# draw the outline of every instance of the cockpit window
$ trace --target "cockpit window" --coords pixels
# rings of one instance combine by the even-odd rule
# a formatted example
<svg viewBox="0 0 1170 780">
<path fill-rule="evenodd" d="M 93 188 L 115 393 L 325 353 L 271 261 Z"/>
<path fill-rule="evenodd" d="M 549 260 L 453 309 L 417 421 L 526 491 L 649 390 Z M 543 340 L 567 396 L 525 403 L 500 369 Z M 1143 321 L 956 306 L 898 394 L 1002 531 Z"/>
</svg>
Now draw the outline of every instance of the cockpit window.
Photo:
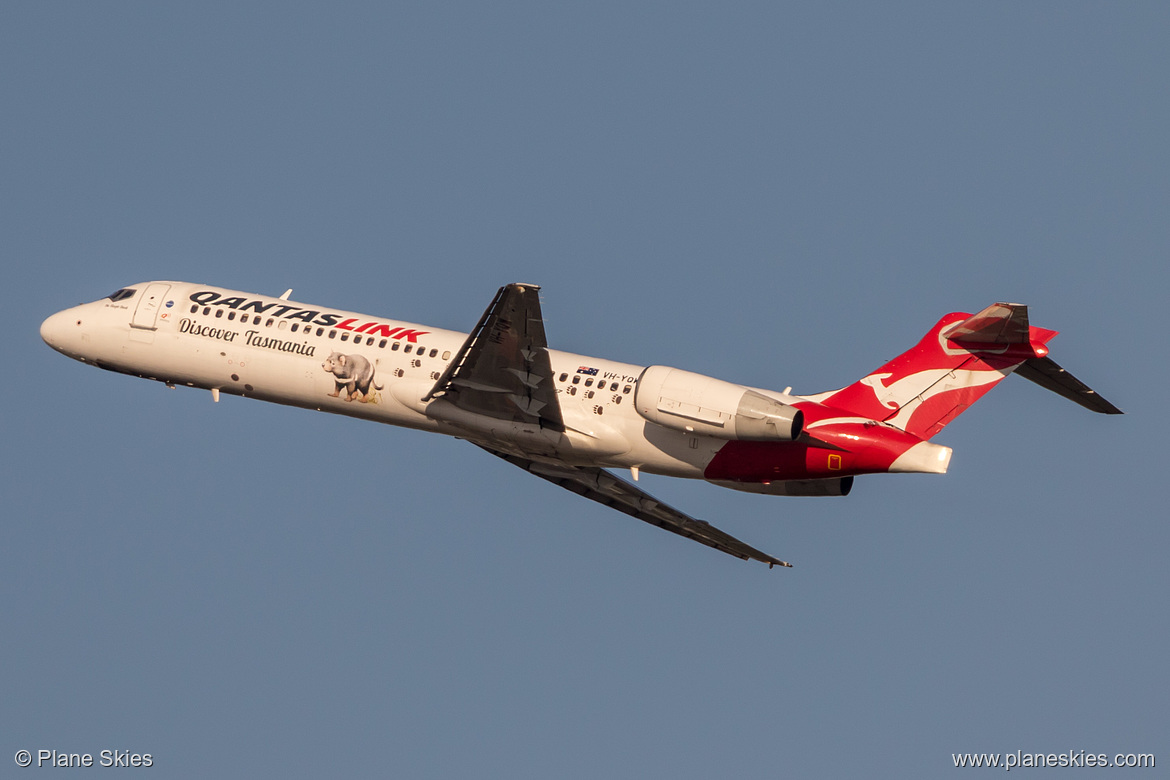
<svg viewBox="0 0 1170 780">
<path fill-rule="evenodd" d="M 113 302 L 116 302 L 128 299 L 134 296 L 137 290 L 130 288 L 122 288 L 106 297 Z"/>
</svg>

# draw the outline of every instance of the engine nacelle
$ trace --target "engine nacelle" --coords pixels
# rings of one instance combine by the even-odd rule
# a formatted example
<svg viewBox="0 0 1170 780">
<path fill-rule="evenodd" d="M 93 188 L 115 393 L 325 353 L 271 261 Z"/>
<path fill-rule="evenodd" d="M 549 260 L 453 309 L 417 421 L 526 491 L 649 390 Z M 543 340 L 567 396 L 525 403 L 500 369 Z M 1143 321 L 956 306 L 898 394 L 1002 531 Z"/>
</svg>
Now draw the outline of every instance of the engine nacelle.
<svg viewBox="0 0 1170 780">
<path fill-rule="evenodd" d="M 803 414 L 800 410 L 740 385 L 702 375 L 665 366 L 651 366 L 644 370 L 638 380 L 634 400 L 636 410 L 644 419 L 667 428 L 729 440 L 764 441 L 791 441 L 799 437 L 803 427 Z"/>
<path fill-rule="evenodd" d="M 812 497 L 847 496 L 851 491 L 854 480 L 853 475 L 841 478 L 824 478 L 804 480 L 792 480 L 763 483 L 751 483 L 727 481 L 710 481 L 715 485 L 745 492 L 769 495 Z"/>
</svg>

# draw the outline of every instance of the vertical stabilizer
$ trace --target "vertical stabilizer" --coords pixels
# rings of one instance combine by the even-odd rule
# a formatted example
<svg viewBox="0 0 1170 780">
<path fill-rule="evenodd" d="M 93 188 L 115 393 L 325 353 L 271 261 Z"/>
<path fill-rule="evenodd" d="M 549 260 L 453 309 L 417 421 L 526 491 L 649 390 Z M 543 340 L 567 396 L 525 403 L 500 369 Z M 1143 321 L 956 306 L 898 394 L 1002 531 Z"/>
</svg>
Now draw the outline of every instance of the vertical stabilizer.
<svg viewBox="0 0 1170 780">
<path fill-rule="evenodd" d="M 945 316 L 912 348 L 850 386 L 817 398 L 823 403 L 843 409 L 857 415 L 889 423 L 923 439 L 933 436 L 1025 361 L 1047 355 L 1046 344 L 1057 332 L 1029 326 L 1027 307 L 1021 304 L 997 303 L 976 314 L 952 313 Z"/>
</svg>

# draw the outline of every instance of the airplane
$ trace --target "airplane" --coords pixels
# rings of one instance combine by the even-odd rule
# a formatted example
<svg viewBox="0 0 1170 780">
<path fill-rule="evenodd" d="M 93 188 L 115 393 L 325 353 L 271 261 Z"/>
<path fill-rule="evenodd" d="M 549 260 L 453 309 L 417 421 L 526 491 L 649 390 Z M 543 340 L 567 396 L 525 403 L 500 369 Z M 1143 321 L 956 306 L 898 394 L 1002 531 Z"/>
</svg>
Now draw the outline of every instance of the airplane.
<svg viewBox="0 0 1170 780">
<path fill-rule="evenodd" d="M 946 473 L 953 450 L 929 440 L 995 385 L 1014 372 L 1097 413 L 1120 414 L 1120 410 L 1052 361 L 1046 345 L 1058 332 L 1029 325 L 1027 305 L 998 302 L 975 314 L 957 312 L 944 315 L 915 346 L 845 388 L 807 396 L 750 387 L 668 366 L 641 366 L 553 350 L 547 344 L 537 284 L 503 285 L 469 334 L 293 301 L 290 290 L 276 297 L 176 281 L 151 281 L 120 288 L 104 298 L 50 315 L 39 329 L 44 342 L 62 354 L 100 368 L 165 383 L 209 390 L 215 402 L 224 393 L 454 436 L 466 440 L 543 479 L 643 521 L 737 557 L 789 568 L 787 563 L 650 496 L 635 484 L 641 472 L 706 481 L 740 491 L 779 496 L 846 496 L 858 475 L 880 473 Z M 609 469 L 629 470 L 630 482 Z"/>
</svg>

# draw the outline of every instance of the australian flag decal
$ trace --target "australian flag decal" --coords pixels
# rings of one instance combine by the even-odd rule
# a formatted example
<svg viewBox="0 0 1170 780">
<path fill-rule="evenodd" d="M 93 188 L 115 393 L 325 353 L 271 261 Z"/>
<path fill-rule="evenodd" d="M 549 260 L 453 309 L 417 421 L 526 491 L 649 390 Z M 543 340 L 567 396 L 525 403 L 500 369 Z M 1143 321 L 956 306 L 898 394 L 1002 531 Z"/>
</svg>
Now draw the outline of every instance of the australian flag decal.
<svg viewBox="0 0 1170 780">
<path fill-rule="evenodd" d="M 582 366 L 577 369 L 577 374 L 583 374 L 591 376 L 595 376 L 599 373 L 597 368 L 589 367 Z"/>
</svg>

